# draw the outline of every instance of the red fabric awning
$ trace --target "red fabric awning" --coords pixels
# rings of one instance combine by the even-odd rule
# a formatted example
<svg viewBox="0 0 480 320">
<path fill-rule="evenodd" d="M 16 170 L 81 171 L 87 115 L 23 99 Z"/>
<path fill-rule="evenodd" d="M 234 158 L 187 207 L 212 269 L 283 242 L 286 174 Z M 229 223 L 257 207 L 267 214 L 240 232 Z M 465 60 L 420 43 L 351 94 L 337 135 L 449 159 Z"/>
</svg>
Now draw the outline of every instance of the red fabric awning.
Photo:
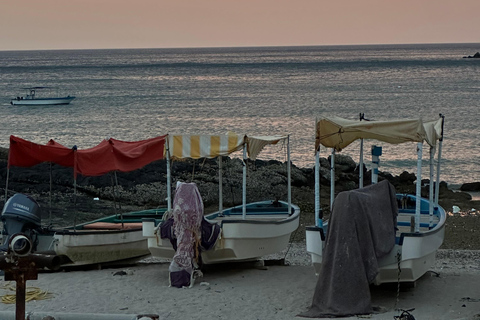
<svg viewBox="0 0 480 320">
<path fill-rule="evenodd" d="M 52 140 L 51 140 L 45 145 L 38 144 L 10 135 L 10 145 L 8 157 L 8 166 L 30 167 L 45 162 L 52 162 L 63 166 L 70 167 L 74 167 L 74 150 L 66 147 Z"/>
<path fill-rule="evenodd" d="M 83 150 L 78 150 L 77 155 L 77 172 L 85 176 L 98 176 L 113 171 L 129 172 L 141 168 L 150 163 L 164 158 L 164 150 L 166 135 L 145 140 L 130 142 L 113 139 L 105 140 L 95 147 Z"/>
<path fill-rule="evenodd" d="M 77 173 L 87 176 L 98 176 L 113 171 L 119 171 L 126 172 L 135 170 L 141 168 L 150 163 L 164 158 L 164 151 L 166 135 L 140 141 L 130 142 L 113 139 L 105 140 L 93 148 L 82 150 L 76 150 L 76 148 L 68 148 L 52 140 L 45 145 L 37 144 L 11 135 L 10 142 L 8 166 L 30 167 L 43 162 L 52 162 L 66 167 L 70 167 L 74 168 L 75 176 Z"/>
</svg>

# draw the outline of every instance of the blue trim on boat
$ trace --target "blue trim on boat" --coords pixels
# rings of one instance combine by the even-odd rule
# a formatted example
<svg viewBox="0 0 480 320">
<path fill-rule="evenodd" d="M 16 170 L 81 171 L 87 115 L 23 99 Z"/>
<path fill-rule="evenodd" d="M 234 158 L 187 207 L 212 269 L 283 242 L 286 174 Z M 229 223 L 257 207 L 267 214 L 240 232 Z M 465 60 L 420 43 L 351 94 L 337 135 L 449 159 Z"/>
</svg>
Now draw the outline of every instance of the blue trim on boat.
<svg viewBox="0 0 480 320">
<path fill-rule="evenodd" d="M 402 221 L 401 222 L 397 222 L 397 226 L 411 226 L 411 223 L 410 222 Z M 420 227 L 423 228 L 430 228 L 430 224 L 428 223 L 420 223 Z M 433 227 L 434 227 L 437 225 L 435 224 Z"/>
<path fill-rule="evenodd" d="M 223 224 L 237 223 L 252 224 L 273 224 L 278 225 L 288 223 L 292 221 L 293 220 L 297 219 L 297 215 L 288 215 L 288 218 L 283 220 L 277 221 L 265 220 L 267 221 L 257 220 L 248 220 L 248 214 L 246 219 L 237 219 L 221 220 L 221 225 L 223 228 Z M 211 216 L 206 216 L 207 220 L 211 221 L 213 219 L 209 217 Z"/>
</svg>

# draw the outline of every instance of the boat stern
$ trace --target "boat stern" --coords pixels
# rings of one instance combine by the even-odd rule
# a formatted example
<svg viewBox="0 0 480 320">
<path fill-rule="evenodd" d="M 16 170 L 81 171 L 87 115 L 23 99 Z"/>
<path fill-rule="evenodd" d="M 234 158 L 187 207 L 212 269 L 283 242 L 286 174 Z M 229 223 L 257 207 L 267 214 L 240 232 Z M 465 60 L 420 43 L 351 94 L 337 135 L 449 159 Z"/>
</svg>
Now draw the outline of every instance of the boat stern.
<svg viewBox="0 0 480 320">
<path fill-rule="evenodd" d="M 312 263 L 315 269 L 315 274 L 318 275 L 321 267 L 323 256 L 323 250 L 325 243 L 325 230 L 321 227 L 314 226 L 306 227 L 306 250 L 311 256 Z"/>
<path fill-rule="evenodd" d="M 160 237 L 159 230 L 160 222 L 156 219 L 150 218 L 142 219 L 142 229 L 143 237 L 147 237 L 147 246 L 150 253 L 153 257 L 168 259 L 172 259 L 175 253 L 175 251 L 169 239 L 163 239 Z"/>
</svg>

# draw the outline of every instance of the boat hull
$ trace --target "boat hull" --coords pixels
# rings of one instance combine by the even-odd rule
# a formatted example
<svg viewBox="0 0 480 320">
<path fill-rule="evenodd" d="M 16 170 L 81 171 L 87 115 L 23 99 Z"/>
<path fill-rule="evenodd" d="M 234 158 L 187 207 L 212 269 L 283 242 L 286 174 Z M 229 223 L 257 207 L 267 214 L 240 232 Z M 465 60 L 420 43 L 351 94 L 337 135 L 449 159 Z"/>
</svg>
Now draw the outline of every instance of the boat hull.
<svg viewBox="0 0 480 320">
<path fill-rule="evenodd" d="M 443 243 L 445 232 L 445 221 L 446 217 L 444 209 L 439 207 L 436 213 L 436 225 L 432 228 L 418 233 L 412 232 L 402 232 L 397 235 L 396 244 L 389 254 L 378 260 L 378 274 L 373 283 L 378 286 L 383 283 L 404 282 L 414 282 L 424 275 L 434 264 L 437 251 Z M 321 268 L 325 243 L 325 238 L 322 234 L 328 233 L 328 224 L 322 227 L 306 227 L 306 242 L 307 252 L 310 253 L 315 272 L 317 276 Z M 428 213 L 423 209 L 428 208 L 428 200 L 422 199 L 422 215 L 425 220 L 428 219 Z M 401 225 L 405 229 L 405 220 Z M 409 196 L 414 200 L 415 196 Z M 401 208 L 398 214 L 402 214 Z"/>
<path fill-rule="evenodd" d="M 53 237 L 54 239 L 54 250 L 57 255 L 63 255 L 67 257 L 71 260 L 73 265 L 79 266 L 81 265 L 98 264 L 144 257 L 149 254 L 146 240 L 143 238 L 141 228 L 137 229 L 112 233 L 107 231 L 101 231 L 97 233 L 93 233 L 83 234 L 71 232 L 67 233 L 55 233 Z"/>
<path fill-rule="evenodd" d="M 242 219 L 241 206 L 223 210 L 223 214 L 215 213 L 205 216 L 206 220 L 212 223 L 218 223 L 221 227 L 221 234 L 213 249 L 201 253 L 202 263 L 207 264 L 254 260 L 259 259 L 263 256 L 279 252 L 285 249 L 288 245 L 292 232 L 298 228 L 300 210 L 298 206 L 292 205 L 291 214 L 288 213 L 288 204 L 280 201 L 281 207 L 272 206 L 273 200 L 247 204 L 247 213 L 245 219 Z M 159 222 L 144 219 L 143 226 L 144 234 L 148 239 L 148 247 L 153 257 L 171 259 L 175 253 L 169 239 L 161 239 L 157 231 Z"/>
<path fill-rule="evenodd" d="M 110 264 L 127 260 L 132 261 L 140 259 L 150 254 L 147 243 L 147 239 L 143 235 L 141 222 L 143 218 L 152 218 L 161 219 L 166 209 L 152 209 L 128 213 L 121 215 L 119 214 L 110 216 L 73 227 L 61 229 L 52 229 L 45 233 L 40 235 L 37 247 L 37 252 L 50 252 L 63 257 L 63 267 L 82 266 L 100 264 Z"/>
<path fill-rule="evenodd" d="M 24 106 L 28 106 L 49 105 L 66 105 L 70 104 L 71 101 L 75 99 L 75 97 L 61 97 L 59 98 L 46 98 L 24 99 L 12 99 L 10 103 L 12 104 L 10 105 Z"/>
</svg>

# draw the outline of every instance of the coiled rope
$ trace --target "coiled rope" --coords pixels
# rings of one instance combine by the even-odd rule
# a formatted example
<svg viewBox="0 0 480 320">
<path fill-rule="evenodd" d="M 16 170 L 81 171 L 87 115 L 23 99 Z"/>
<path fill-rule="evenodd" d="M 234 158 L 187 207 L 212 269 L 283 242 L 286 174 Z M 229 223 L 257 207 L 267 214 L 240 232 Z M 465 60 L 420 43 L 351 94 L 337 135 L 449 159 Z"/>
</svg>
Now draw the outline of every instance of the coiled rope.
<svg viewBox="0 0 480 320">
<path fill-rule="evenodd" d="M 44 291 L 39 288 L 35 287 L 26 287 L 26 302 L 34 300 L 42 300 L 49 299 L 53 297 L 53 293 L 47 292 L 49 291 Z M 16 304 L 16 294 L 6 294 L 1 296 L 1 302 L 5 304 Z M 5 290 L 17 292 L 15 286 L 10 282 L 0 288 Z"/>
</svg>

